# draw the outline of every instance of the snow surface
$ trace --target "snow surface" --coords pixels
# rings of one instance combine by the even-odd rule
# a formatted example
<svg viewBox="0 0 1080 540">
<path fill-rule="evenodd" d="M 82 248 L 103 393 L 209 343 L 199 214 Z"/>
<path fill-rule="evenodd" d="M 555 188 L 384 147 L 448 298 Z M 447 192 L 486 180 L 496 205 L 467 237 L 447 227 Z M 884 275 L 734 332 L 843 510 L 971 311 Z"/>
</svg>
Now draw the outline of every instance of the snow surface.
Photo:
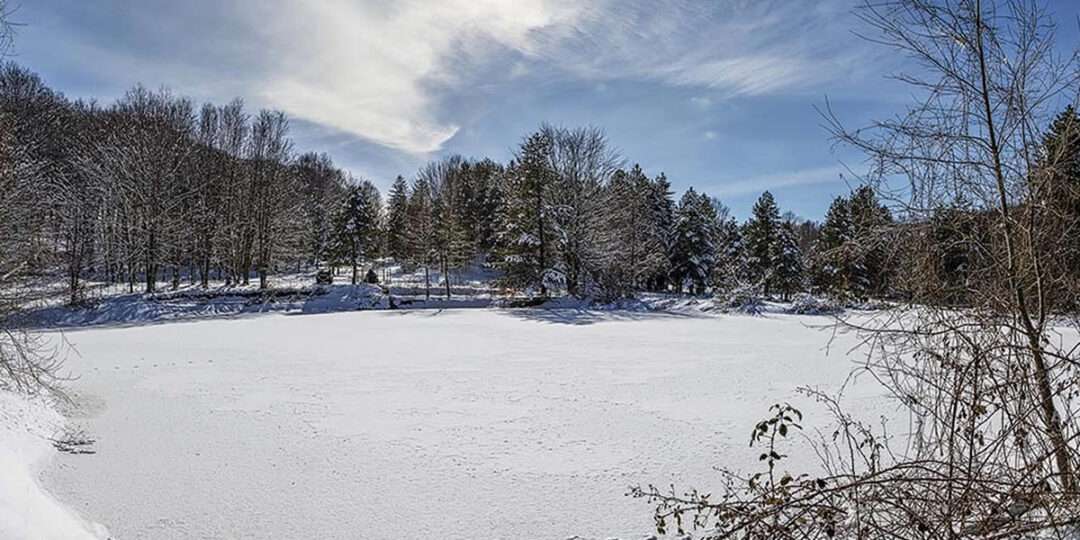
<svg viewBox="0 0 1080 540">
<path fill-rule="evenodd" d="M 64 432 L 65 419 L 45 401 L 0 391 L 0 515 L 0 538 L 7 540 L 86 540 L 107 538 L 108 533 L 104 527 L 87 521 L 58 502 L 38 485 L 37 473 L 56 453 L 50 440 Z"/>
<path fill-rule="evenodd" d="M 187 287 L 178 291 L 170 291 L 151 294 L 120 294 L 103 296 L 86 306 L 72 307 L 55 302 L 27 310 L 24 315 L 27 325 L 33 328 L 64 328 L 88 326 L 127 325 L 279 312 L 321 313 L 370 309 L 387 309 L 388 303 L 381 289 L 375 285 L 359 284 L 275 288 L 264 291 L 255 288 L 217 287 L 210 290 Z"/>
<path fill-rule="evenodd" d="M 57 455 L 43 475 L 44 485 L 59 499 L 105 525 L 118 538 L 436 538 L 447 539 L 608 537 L 641 538 L 654 532 L 650 505 L 625 496 L 628 486 L 648 483 L 709 489 L 717 479 L 713 466 L 758 467 L 756 449 L 747 448 L 751 428 L 773 402 L 788 401 L 807 412 L 809 425 L 824 425 L 823 412 L 793 390 L 802 385 L 838 389 L 854 365 L 846 354 L 854 340 L 816 327 L 829 323 L 827 318 L 771 314 L 752 316 L 567 308 L 563 309 L 427 309 L 316 314 L 284 314 L 70 331 L 63 335 L 80 353 L 66 364 L 79 379 L 71 385 L 84 417 L 77 421 L 97 441 L 93 455 Z M 844 399 L 864 418 L 872 420 L 891 409 L 874 384 L 855 384 Z M 792 463 L 810 462 L 809 453 L 795 449 Z"/>
</svg>

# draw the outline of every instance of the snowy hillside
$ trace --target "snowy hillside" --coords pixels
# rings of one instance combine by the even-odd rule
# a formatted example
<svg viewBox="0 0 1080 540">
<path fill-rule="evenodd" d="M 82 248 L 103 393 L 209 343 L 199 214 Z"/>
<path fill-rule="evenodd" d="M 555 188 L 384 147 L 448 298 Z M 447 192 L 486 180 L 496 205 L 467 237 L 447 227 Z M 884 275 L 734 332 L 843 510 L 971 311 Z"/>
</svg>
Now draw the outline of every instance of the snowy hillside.
<svg viewBox="0 0 1080 540">
<path fill-rule="evenodd" d="M 830 333 L 811 327 L 829 319 L 770 314 L 762 317 L 573 309 L 473 309 L 372 311 L 312 315 L 294 314 L 176 324 L 69 331 L 64 335 L 80 353 L 67 364 L 79 378 L 72 386 L 85 418 L 77 421 L 97 442 L 92 455 L 59 455 L 43 476 L 45 486 L 60 499 L 106 525 L 117 538 L 445 538 L 641 538 L 653 532 L 650 506 L 624 495 L 630 485 L 653 483 L 708 488 L 716 465 L 756 467 L 756 455 L 745 445 L 754 422 L 776 401 L 790 400 L 808 414 L 808 426 L 824 421 L 820 411 L 792 392 L 798 384 L 837 389 L 852 367 L 843 336 L 826 351 Z M 869 419 L 889 409 L 874 385 L 858 385 L 847 395 Z M 792 450 L 798 461 L 810 462 L 804 451 Z"/>
</svg>

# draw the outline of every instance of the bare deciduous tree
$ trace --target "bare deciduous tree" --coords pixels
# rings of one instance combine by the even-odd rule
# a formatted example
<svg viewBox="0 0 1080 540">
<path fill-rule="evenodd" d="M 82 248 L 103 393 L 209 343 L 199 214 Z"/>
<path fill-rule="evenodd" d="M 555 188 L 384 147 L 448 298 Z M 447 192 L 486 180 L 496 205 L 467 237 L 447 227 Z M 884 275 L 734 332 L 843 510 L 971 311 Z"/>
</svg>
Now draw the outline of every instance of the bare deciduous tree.
<svg viewBox="0 0 1080 540">
<path fill-rule="evenodd" d="M 728 472 L 721 497 L 635 488 L 633 493 L 656 502 L 658 526 L 707 526 L 719 537 L 774 538 L 979 538 L 1064 537 L 1074 533 L 1080 518 L 1077 496 L 1076 347 L 1056 329 L 1073 321 L 1067 315 L 1076 292 L 1070 269 L 1057 261 L 1069 250 L 1068 219 L 1051 201 L 1062 156 L 1043 151 L 1042 136 L 1054 112 L 1077 98 L 1077 57 L 1056 55 L 1050 21 L 1035 2 L 976 0 L 867 0 L 857 13 L 878 33 L 872 40 L 911 57 L 914 71 L 898 77 L 922 98 L 901 116 L 858 130 L 847 130 L 829 110 L 825 113 L 837 141 L 866 151 L 872 169 L 866 180 L 896 207 L 902 220 L 916 228 L 937 219 L 974 255 L 963 286 L 964 307 L 944 307 L 931 289 L 916 290 L 912 301 L 872 316 L 845 316 L 838 321 L 839 329 L 860 334 L 867 358 L 863 367 L 911 413 L 911 433 L 896 438 L 855 420 L 833 399 L 818 392 L 807 392 L 827 405 L 838 425 L 834 436 L 814 444 L 824 468 L 804 474 L 778 472 L 784 456 L 776 445 L 802 421 L 793 409 L 782 406 L 754 429 L 753 442 L 768 444 L 762 455 L 768 471 L 748 477 Z M 975 216 L 982 226 L 962 222 Z"/>
<path fill-rule="evenodd" d="M 8 0 L 0 0 L 0 59 L 4 56 L 14 43 L 15 24 L 12 20 L 12 16 L 14 12 L 14 7 L 9 4 Z"/>
<path fill-rule="evenodd" d="M 558 235 L 554 240 L 563 262 L 567 292 L 578 297 L 586 292 L 604 260 L 602 233 L 602 225 L 605 219 L 603 190 L 612 175 L 622 164 L 622 159 L 610 146 L 602 130 L 592 127 L 573 129 L 561 129 L 546 125 L 540 128 L 552 142 L 550 160 L 557 178 L 553 208 Z"/>
<path fill-rule="evenodd" d="M 25 331 L 20 316 L 23 309 L 38 297 L 41 289 L 40 276 L 35 272 L 50 256 L 44 241 L 49 207 L 42 196 L 55 142 L 47 133 L 58 126 L 55 96 L 44 87 L 37 78 L 10 65 L 3 65 L 0 70 L 0 389 L 33 394 L 44 391 L 61 396 L 59 371 L 62 364 L 61 357 L 48 341 Z M 12 9 L 4 0 L 0 0 L 0 59 L 6 53 L 13 39 Z"/>
</svg>

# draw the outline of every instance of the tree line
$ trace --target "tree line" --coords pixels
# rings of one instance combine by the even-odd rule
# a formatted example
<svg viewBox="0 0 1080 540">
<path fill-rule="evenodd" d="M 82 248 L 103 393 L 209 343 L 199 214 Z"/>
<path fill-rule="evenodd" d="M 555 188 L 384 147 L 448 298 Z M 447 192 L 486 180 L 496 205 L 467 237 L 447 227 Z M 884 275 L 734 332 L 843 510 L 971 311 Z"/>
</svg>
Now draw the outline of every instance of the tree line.
<svg viewBox="0 0 1080 540">
<path fill-rule="evenodd" d="M 938 208 L 930 219 L 896 218 L 868 185 L 836 198 L 821 223 L 782 213 L 771 192 L 762 193 L 746 222 L 740 224 L 720 201 L 691 187 L 677 198 L 665 174 L 650 175 L 615 152 L 599 129 L 543 126 L 522 140 L 508 163 L 450 155 L 423 166 L 409 181 L 398 175 L 384 200 L 375 185 L 338 168 L 327 154 L 294 152 L 287 115 L 277 111 L 246 112 L 242 100 L 196 107 L 189 99 L 137 86 L 109 106 L 65 98 L 24 67 L 9 62 L 0 69 L 0 163 L 10 199 L 5 220 L 18 244 L 18 256 L 39 273 L 62 271 L 72 304 L 84 300 L 87 279 L 123 284 L 150 293 L 188 280 L 206 287 L 213 278 L 229 285 L 247 285 L 254 279 L 265 289 L 274 274 L 318 267 L 347 267 L 355 284 L 364 265 L 390 261 L 424 272 L 429 295 L 434 284 L 451 293 L 449 276 L 472 265 L 499 269 L 503 287 L 540 296 L 562 294 L 612 299 L 647 291 L 724 295 L 742 293 L 786 299 L 805 290 L 847 300 L 919 295 L 942 303 L 964 303 L 959 286 L 977 271 L 978 253 L 949 238 L 960 214 L 966 227 L 992 227 L 992 220 L 959 204 Z M 1080 155 L 1073 127 L 1076 113 L 1069 108 L 1055 123 L 1045 151 Z M 1062 212 L 1080 212 L 1065 190 L 1059 199 Z M 1078 176 L 1071 168 L 1058 174 L 1075 181 Z"/>
<path fill-rule="evenodd" d="M 763 194 L 746 224 L 738 224 L 721 202 L 692 188 L 677 199 L 663 173 L 651 177 L 636 165 L 627 167 L 597 128 L 569 129 L 544 125 L 523 140 L 509 163 L 450 156 L 427 164 L 410 181 L 398 176 L 384 201 L 375 185 L 339 169 L 326 154 L 294 152 L 287 115 L 276 111 L 247 112 L 242 101 L 196 106 L 187 98 L 137 85 L 111 105 L 65 98 L 24 67 L 9 62 L 0 69 L 0 114 L 5 126 L 0 144 L 8 193 L 21 199 L 8 223 L 17 224 L 22 256 L 39 272 L 62 271 L 72 303 L 83 301 L 87 279 L 123 284 L 150 293 L 189 280 L 207 287 L 212 278 L 230 285 L 247 285 L 254 279 L 265 288 L 273 274 L 321 266 L 349 267 L 355 283 L 363 266 L 383 257 L 439 277 L 449 295 L 451 274 L 472 264 L 500 269 L 503 286 L 539 295 L 560 294 L 618 297 L 641 291 L 720 292 L 747 286 L 786 297 L 815 283 L 824 288 L 880 292 L 880 277 L 855 276 L 832 257 L 815 256 L 822 249 L 834 250 L 849 232 L 828 223 L 820 242 L 817 225 L 781 213 L 770 193 Z M 858 204 L 877 204 L 859 193 Z"/>
<path fill-rule="evenodd" d="M 344 231 L 356 225 L 338 217 L 359 188 L 375 189 L 370 184 L 353 180 L 324 154 L 307 153 L 294 156 L 287 116 L 280 112 L 263 110 L 251 115 L 239 99 L 224 105 L 206 104 L 197 109 L 191 102 L 166 90 L 152 91 L 137 85 L 109 107 L 86 101 L 72 101 L 47 87 L 38 76 L 10 62 L 0 69 L 0 117 L 5 138 L 0 142 L 3 177 L 23 202 L 8 223 L 17 224 L 28 263 L 40 271 L 63 270 L 73 303 L 81 300 L 85 279 L 93 278 L 154 292 L 163 281 L 175 287 L 186 278 L 206 286 L 212 278 L 246 286 L 253 278 L 266 288 L 273 273 L 316 263 L 329 253 L 343 257 L 348 251 Z"/>
</svg>

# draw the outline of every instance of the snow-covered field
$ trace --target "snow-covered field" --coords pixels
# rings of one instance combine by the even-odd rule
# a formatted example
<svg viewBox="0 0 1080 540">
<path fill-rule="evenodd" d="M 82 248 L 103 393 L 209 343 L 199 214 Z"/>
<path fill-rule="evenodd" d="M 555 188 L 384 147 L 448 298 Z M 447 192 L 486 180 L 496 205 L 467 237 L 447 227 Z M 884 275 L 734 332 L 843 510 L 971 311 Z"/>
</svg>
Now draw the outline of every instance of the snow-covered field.
<svg viewBox="0 0 1080 540">
<path fill-rule="evenodd" d="M 73 421 L 96 440 L 94 455 L 57 454 L 42 475 L 43 487 L 74 510 L 104 525 L 115 538 L 434 538 L 447 539 L 609 537 L 640 538 L 653 532 L 650 506 L 624 495 L 630 484 L 710 487 L 716 465 L 754 467 L 757 453 L 747 447 L 749 431 L 771 403 L 788 400 L 810 414 L 806 423 L 825 422 L 812 404 L 792 391 L 799 385 L 839 388 L 854 364 L 846 354 L 852 341 L 811 326 L 829 324 L 826 318 L 771 314 L 763 317 L 564 309 L 420 309 L 319 314 L 272 314 L 117 328 L 90 328 L 63 334 L 78 352 L 66 365 L 79 379 L 71 384 L 82 410 Z M 846 399 L 871 421 L 888 408 L 874 384 L 856 384 Z"/>
</svg>

